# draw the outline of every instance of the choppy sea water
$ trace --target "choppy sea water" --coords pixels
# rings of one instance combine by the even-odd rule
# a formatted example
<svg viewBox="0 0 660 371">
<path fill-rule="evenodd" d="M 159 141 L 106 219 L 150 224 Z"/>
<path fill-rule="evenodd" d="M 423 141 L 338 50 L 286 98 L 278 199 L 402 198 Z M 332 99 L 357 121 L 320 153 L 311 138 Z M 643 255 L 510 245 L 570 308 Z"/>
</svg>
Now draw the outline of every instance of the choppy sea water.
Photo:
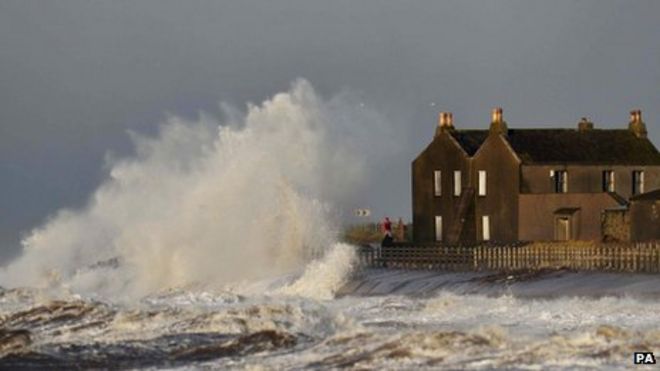
<svg viewBox="0 0 660 371">
<path fill-rule="evenodd" d="M 318 299 L 283 294 L 279 289 L 290 277 L 222 290 L 194 287 L 169 290 L 129 302 L 73 294 L 62 291 L 24 288 L 1 290 L 0 295 L 0 369 L 43 368 L 63 369 L 77 368 L 266 369 L 535 369 L 632 369 L 632 352 L 653 351 L 660 355 L 660 276 L 557 271 L 538 274 L 509 274 L 418 272 L 387 270 L 365 270 L 358 273 L 331 298 Z"/>
</svg>

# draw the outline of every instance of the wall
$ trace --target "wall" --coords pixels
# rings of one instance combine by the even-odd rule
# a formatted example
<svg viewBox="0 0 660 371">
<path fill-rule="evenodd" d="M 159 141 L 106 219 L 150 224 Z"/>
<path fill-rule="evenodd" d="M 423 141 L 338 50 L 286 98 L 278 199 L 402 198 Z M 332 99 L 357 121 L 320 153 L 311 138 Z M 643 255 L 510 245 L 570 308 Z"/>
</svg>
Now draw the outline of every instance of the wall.
<svg viewBox="0 0 660 371">
<path fill-rule="evenodd" d="M 519 215 L 519 222 L 518 239 L 525 241 L 549 241 L 554 239 L 554 228 L 555 210 L 562 208 L 580 208 L 580 212 L 574 216 L 577 220 L 577 230 L 573 235 L 579 240 L 601 240 L 601 215 L 604 209 L 613 208 L 620 205 L 607 193 L 573 193 L 559 194 L 551 193 L 549 194 L 520 194 L 518 203 Z"/>
<path fill-rule="evenodd" d="M 587 165 L 574 165 L 556 164 L 554 165 L 523 165 L 521 169 L 522 176 L 521 183 L 521 193 L 531 193 L 535 194 L 544 193 L 554 193 L 554 185 L 553 180 L 549 175 L 551 170 L 566 170 L 568 173 L 568 193 L 593 193 L 602 192 L 602 172 L 605 170 L 613 170 L 615 173 L 615 192 L 627 199 L 632 196 L 632 170 L 643 170 L 645 173 L 645 192 L 660 188 L 660 166 L 627 166 Z"/>
<path fill-rule="evenodd" d="M 630 241 L 631 237 L 631 231 L 630 214 L 628 209 L 614 209 L 610 210 L 606 210 L 603 214 L 602 223 L 602 239 L 607 242 Z"/>
<path fill-rule="evenodd" d="M 471 185 L 469 166 L 470 159 L 457 142 L 446 132 L 440 132 L 429 145 L 412 163 L 412 181 L 413 237 L 415 242 L 431 243 L 435 242 L 435 215 L 443 215 L 443 229 L 445 238 L 449 227 L 453 221 L 452 217 L 460 198 L 453 195 L 453 170 L 460 170 L 462 174 L 462 186 L 467 187 Z M 442 170 L 442 196 L 434 196 L 434 170 Z"/>
<path fill-rule="evenodd" d="M 634 241 L 660 240 L 660 200 L 641 200 L 637 201 L 632 201 L 630 206 L 631 232 L 631 239 Z"/>
<path fill-rule="evenodd" d="M 482 240 L 483 233 L 482 216 L 488 215 L 490 220 L 490 232 L 491 240 L 505 242 L 516 241 L 518 237 L 518 199 L 520 178 L 519 161 L 501 135 L 493 134 L 488 137 L 474 157 L 472 164 L 472 176 L 475 181 L 475 193 L 476 201 L 475 212 L 476 236 L 477 240 Z M 487 172 L 487 185 L 486 196 L 478 196 L 478 173 L 481 169 Z"/>
</svg>

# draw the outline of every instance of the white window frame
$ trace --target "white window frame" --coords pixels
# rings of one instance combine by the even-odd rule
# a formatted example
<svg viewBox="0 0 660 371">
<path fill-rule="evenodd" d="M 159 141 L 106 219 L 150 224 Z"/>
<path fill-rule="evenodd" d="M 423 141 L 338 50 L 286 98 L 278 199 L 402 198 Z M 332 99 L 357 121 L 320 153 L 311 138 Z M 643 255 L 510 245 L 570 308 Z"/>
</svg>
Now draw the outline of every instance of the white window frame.
<svg viewBox="0 0 660 371">
<path fill-rule="evenodd" d="M 460 170 L 455 170 L 454 173 L 454 179 L 453 183 L 454 183 L 453 191 L 453 195 L 456 196 L 460 196 L 461 194 L 462 186 L 461 182 L 462 174 Z"/>
<path fill-rule="evenodd" d="M 482 240 L 484 241 L 488 241 L 491 239 L 490 226 L 490 219 L 488 215 L 484 215 L 483 217 L 482 215 Z"/>
<path fill-rule="evenodd" d="M 555 170 L 550 173 L 553 174 L 553 188 L 555 193 L 568 193 L 568 172 L 565 170 Z M 560 183 L 561 185 L 561 189 L 557 188 Z"/>
<path fill-rule="evenodd" d="M 645 178 L 643 170 L 637 170 L 633 171 L 633 195 L 635 195 L 644 193 L 644 178 Z"/>
<path fill-rule="evenodd" d="M 487 192 L 487 172 L 484 170 L 480 170 L 478 173 L 478 195 L 481 196 L 486 196 Z"/>
<path fill-rule="evenodd" d="M 615 172 L 612 170 L 604 170 L 603 173 L 603 191 L 606 192 L 614 192 L 616 191 L 616 187 L 615 180 L 616 179 Z"/>
<path fill-rule="evenodd" d="M 435 240 L 438 242 L 442 242 L 443 238 L 443 223 L 442 216 L 436 215 L 435 218 Z"/>
<path fill-rule="evenodd" d="M 442 178 L 442 172 L 439 170 L 435 170 L 434 173 L 434 195 L 437 196 L 441 196 L 442 194 L 442 186 L 441 182 Z"/>
</svg>

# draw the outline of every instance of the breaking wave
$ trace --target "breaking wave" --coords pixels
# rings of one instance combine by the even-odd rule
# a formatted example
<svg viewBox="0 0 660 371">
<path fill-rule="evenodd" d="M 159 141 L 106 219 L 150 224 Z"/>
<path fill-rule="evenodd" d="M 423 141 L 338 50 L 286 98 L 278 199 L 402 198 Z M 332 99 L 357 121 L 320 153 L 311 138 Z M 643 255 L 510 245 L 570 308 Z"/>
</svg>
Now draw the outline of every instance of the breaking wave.
<svg viewBox="0 0 660 371">
<path fill-rule="evenodd" d="M 381 143 L 387 143 L 390 136 L 382 118 L 367 108 L 354 102 L 348 93 L 325 100 L 316 94 L 308 82 L 299 79 L 287 92 L 280 93 L 258 105 L 249 104 L 245 113 L 223 105 L 226 119 L 221 122 L 204 113 L 195 122 L 172 116 L 161 126 L 158 136 L 153 138 L 132 134 L 136 156 L 111 161 L 108 179 L 99 187 L 82 210 L 63 210 L 52 216 L 46 224 L 34 230 L 23 240 L 23 254 L 0 273 L 0 284 L 6 287 L 62 287 L 75 292 L 96 294 L 114 298 L 135 298 L 167 288 L 199 284 L 224 284 L 237 281 L 253 281 L 302 271 L 309 260 L 322 257 L 328 250 L 335 251 L 335 259 L 341 246 L 334 248 L 339 216 L 344 207 L 353 203 L 367 186 L 368 160 L 384 155 L 370 145 L 375 135 L 382 135 Z M 287 289 L 292 292 L 310 292 L 297 282 Z M 318 268 L 330 274 L 327 263 L 316 263 Z M 303 279 L 315 274 L 308 269 Z"/>
</svg>

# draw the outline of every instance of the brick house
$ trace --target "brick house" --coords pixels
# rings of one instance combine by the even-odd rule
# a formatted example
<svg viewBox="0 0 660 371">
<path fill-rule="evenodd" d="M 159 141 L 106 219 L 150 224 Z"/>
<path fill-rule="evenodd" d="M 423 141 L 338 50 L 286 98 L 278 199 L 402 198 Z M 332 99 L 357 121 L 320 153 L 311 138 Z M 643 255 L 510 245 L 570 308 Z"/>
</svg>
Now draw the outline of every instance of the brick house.
<svg viewBox="0 0 660 371">
<path fill-rule="evenodd" d="M 492 240 L 501 242 L 545 240 L 600 240 L 602 236 L 601 216 L 604 210 L 627 207 L 630 198 L 660 188 L 660 154 L 647 137 L 646 127 L 638 110 L 632 111 L 628 129 L 596 129 L 592 123 L 583 118 L 574 129 L 509 129 L 502 116 L 502 109 L 493 109 L 491 124 L 489 130 L 459 130 L 454 128 L 452 113 L 441 113 L 433 140 L 412 163 L 413 240 L 417 243 L 466 243 Z"/>
</svg>

